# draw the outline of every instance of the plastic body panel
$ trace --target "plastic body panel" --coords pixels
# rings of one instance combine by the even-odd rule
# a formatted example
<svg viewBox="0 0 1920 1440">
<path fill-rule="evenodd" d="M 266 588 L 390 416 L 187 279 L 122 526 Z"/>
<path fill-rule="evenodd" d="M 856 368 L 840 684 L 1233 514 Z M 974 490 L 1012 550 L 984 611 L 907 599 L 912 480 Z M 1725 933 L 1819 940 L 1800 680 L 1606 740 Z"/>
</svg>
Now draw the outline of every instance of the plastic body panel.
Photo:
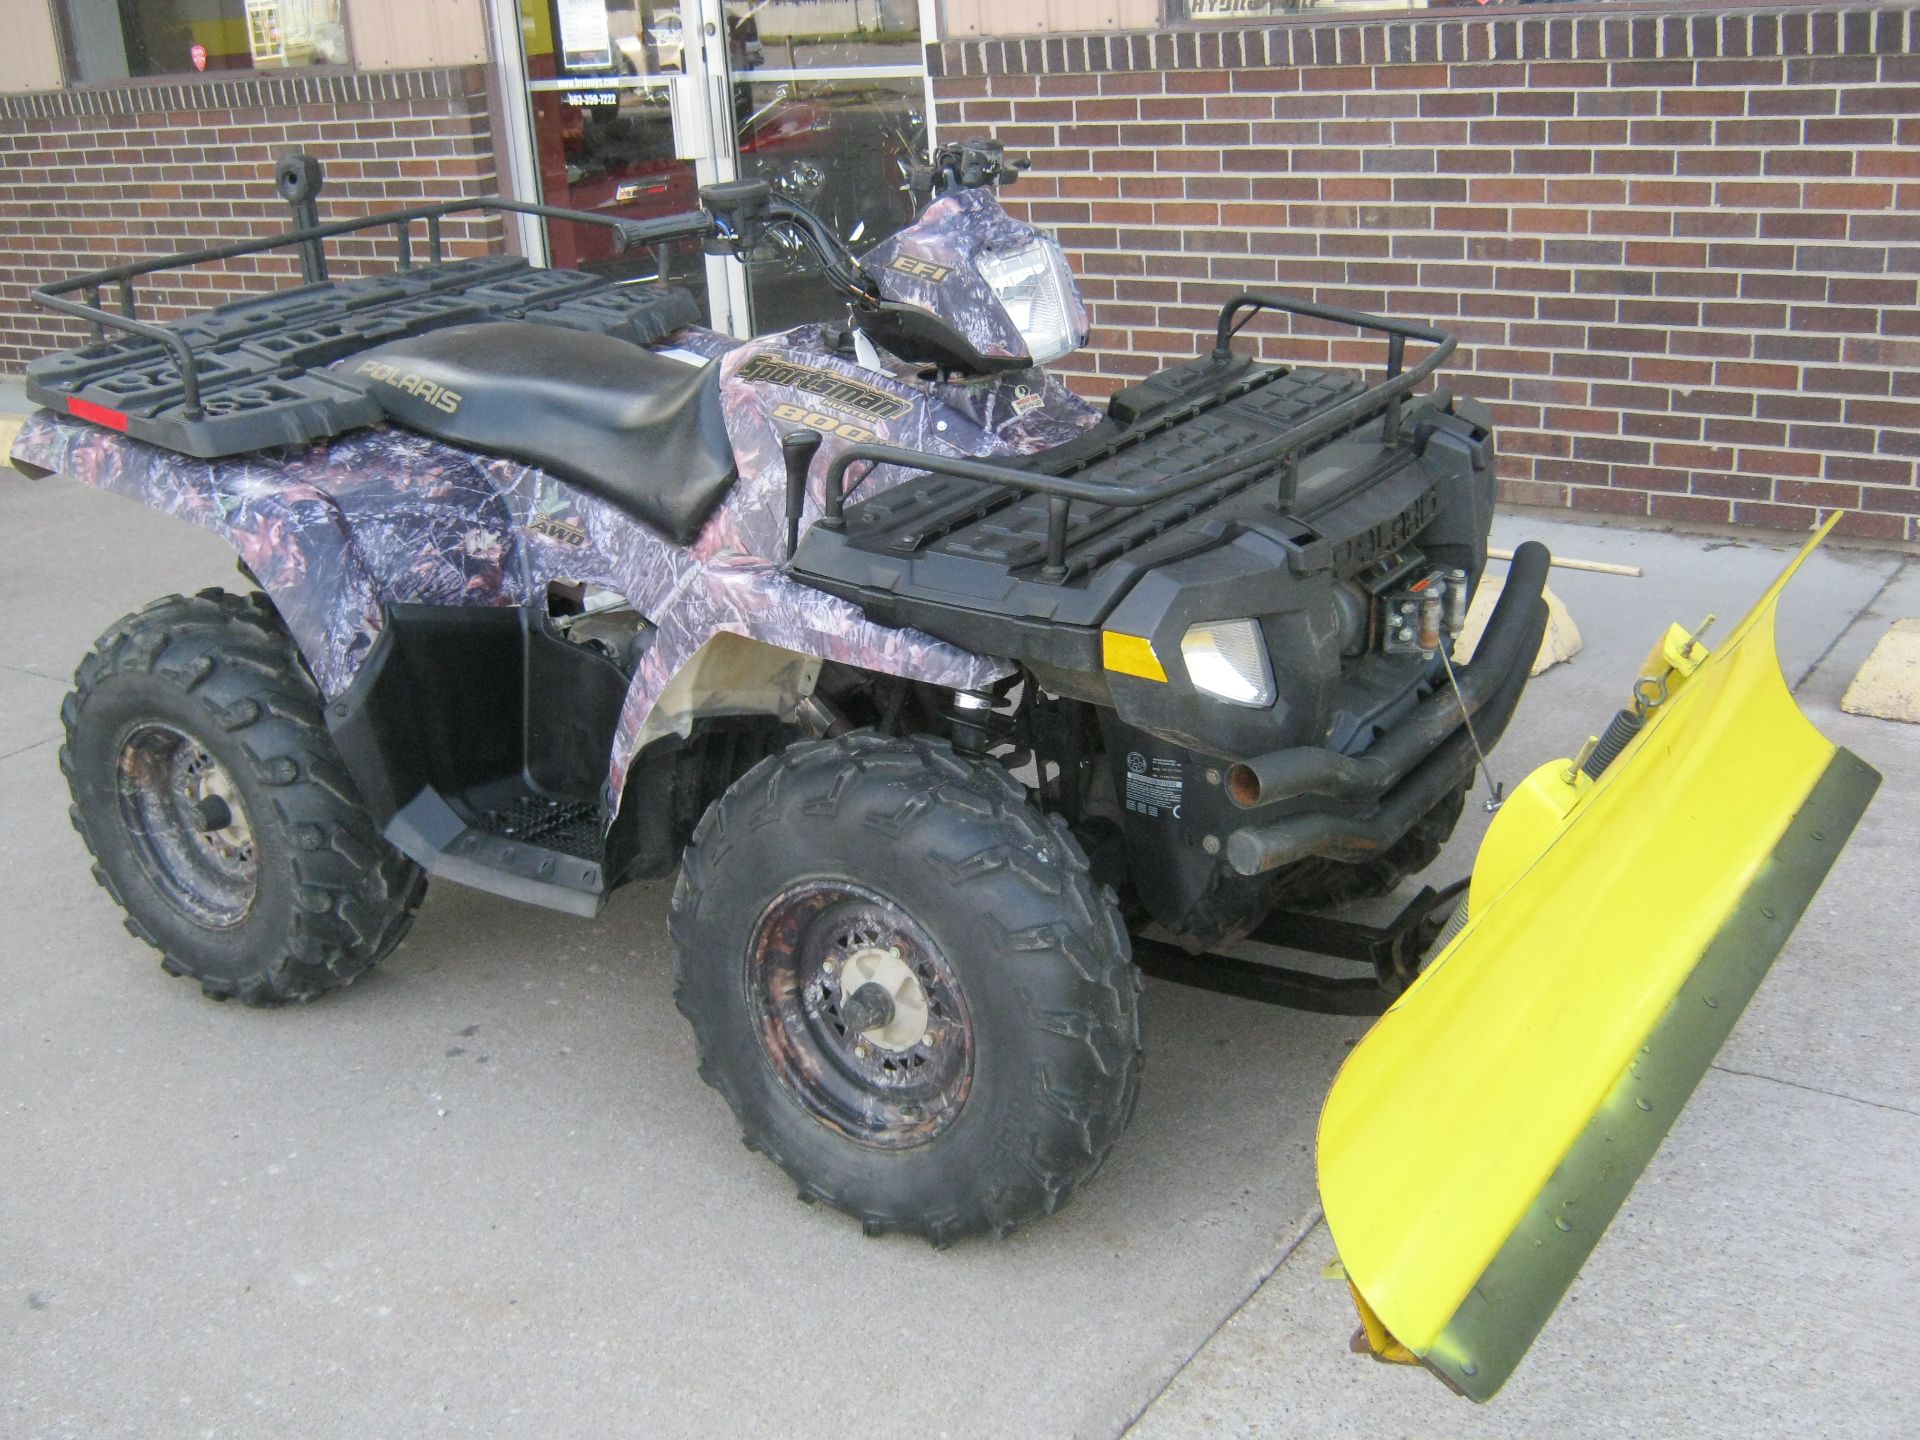
<svg viewBox="0 0 1920 1440">
<path fill-rule="evenodd" d="M 1494 490 L 1491 436 L 1477 407 L 1428 398 L 1411 407 L 1398 442 L 1389 442 L 1378 417 L 1300 457 L 1296 472 L 1277 459 L 1143 508 L 1080 506 L 1069 535 L 1064 576 L 1047 572 L 1045 497 L 952 476 L 922 475 L 846 506 L 844 532 L 817 526 L 804 537 L 792 568 L 811 584 L 855 601 L 871 616 L 1012 658 L 1030 667 L 1055 692 L 1114 707 L 1122 721 L 1200 754 L 1234 760 L 1304 743 L 1364 749 L 1389 711 L 1422 697 L 1439 676 L 1431 658 L 1344 655 L 1335 591 L 1337 583 L 1413 549 L 1433 563 L 1458 567 L 1478 581 Z M 1027 461 L 1034 470 L 1123 485 L 1192 469 L 1202 455 L 1235 453 L 1362 388 L 1357 377 L 1198 360 L 1118 396 L 1110 417 L 1078 438 Z M 1260 620 L 1280 696 L 1268 709 L 1227 706 L 1191 686 L 1180 658 L 1180 637 L 1195 622 L 1245 617 Z M 1164 682 L 1104 668 L 1102 632 L 1146 638 L 1168 677 Z"/>
</svg>

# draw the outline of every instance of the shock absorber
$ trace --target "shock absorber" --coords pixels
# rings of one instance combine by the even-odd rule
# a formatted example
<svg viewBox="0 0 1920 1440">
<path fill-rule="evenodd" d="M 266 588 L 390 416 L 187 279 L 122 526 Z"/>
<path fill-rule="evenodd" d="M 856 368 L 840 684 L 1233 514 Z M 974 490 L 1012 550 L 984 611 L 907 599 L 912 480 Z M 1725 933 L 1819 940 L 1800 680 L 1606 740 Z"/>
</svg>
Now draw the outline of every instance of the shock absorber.
<svg viewBox="0 0 1920 1440">
<path fill-rule="evenodd" d="M 994 702 L 991 696 L 972 691 L 954 691 L 948 714 L 951 740 L 956 751 L 972 759 L 983 759 L 988 750 L 990 717 Z"/>
</svg>

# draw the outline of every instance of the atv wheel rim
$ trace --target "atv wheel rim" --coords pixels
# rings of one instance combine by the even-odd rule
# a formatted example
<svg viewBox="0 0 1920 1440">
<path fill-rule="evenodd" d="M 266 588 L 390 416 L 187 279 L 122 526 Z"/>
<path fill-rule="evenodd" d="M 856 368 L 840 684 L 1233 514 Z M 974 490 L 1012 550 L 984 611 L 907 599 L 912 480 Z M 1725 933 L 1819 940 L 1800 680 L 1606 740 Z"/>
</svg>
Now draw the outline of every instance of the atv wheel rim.
<svg viewBox="0 0 1920 1440">
<path fill-rule="evenodd" d="M 965 1101 L 972 1079 L 974 1048 L 972 1025 L 957 978 L 940 949 L 909 914 L 877 894 L 845 881 L 807 881 L 779 895 L 762 914 L 748 948 L 746 986 L 767 1062 L 790 1097 L 813 1118 L 860 1143 L 880 1149 L 901 1149 L 927 1143 L 954 1121 Z M 859 1029 L 841 1009 L 857 991 L 876 998 L 875 985 L 885 998 L 883 1010 Z"/>
<path fill-rule="evenodd" d="M 255 843 L 247 813 L 229 773 L 197 739 L 164 723 L 134 726 L 122 742 L 116 773 L 117 803 L 136 861 L 156 891 L 186 918 L 207 929 L 231 929 L 250 915 L 257 891 L 258 871 Z"/>
</svg>

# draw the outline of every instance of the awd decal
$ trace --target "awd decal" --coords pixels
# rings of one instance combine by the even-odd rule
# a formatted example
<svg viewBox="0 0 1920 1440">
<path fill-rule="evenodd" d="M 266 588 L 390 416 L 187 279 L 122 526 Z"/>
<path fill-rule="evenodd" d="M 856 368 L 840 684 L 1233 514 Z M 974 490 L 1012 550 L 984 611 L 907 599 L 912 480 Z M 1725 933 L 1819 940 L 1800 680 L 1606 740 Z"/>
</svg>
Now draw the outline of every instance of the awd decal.
<svg viewBox="0 0 1920 1440">
<path fill-rule="evenodd" d="M 527 524 L 528 531 L 543 536 L 560 544 L 573 548 L 579 548 L 585 546 L 589 538 L 587 531 L 578 525 L 551 515 L 542 514 L 534 517 Z"/>
<path fill-rule="evenodd" d="M 896 253 L 886 268 L 903 275 L 935 284 L 942 282 L 953 272 L 953 267 L 941 265 L 902 253 Z"/>
<path fill-rule="evenodd" d="M 857 443 L 871 442 L 876 438 L 875 432 L 869 429 L 799 405 L 784 403 L 774 406 L 771 412 L 774 418 L 797 423 Z"/>
<path fill-rule="evenodd" d="M 785 361 L 767 354 L 753 356 L 735 373 L 738 380 L 779 385 L 800 391 L 827 405 L 842 409 L 869 420 L 882 421 L 906 416 L 913 408 L 911 402 L 876 387 L 833 372 Z"/>
<path fill-rule="evenodd" d="M 451 415 L 458 411 L 463 398 L 460 393 L 448 389 L 418 374 L 404 371 L 393 365 L 375 360 L 366 360 L 357 367 L 356 372 L 380 383 L 394 387 L 417 397 L 434 408 Z"/>
</svg>

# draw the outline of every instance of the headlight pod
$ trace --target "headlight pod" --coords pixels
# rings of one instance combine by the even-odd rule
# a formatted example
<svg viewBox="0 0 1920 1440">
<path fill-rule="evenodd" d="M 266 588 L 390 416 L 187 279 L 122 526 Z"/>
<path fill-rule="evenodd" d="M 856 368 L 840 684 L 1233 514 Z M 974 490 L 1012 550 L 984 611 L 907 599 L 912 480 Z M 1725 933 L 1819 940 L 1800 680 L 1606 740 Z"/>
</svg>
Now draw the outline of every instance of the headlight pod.
<svg viewBox="0 0 1920 1440">
<path fill-rule="evenodd" d="M 1227 702 L 1250 707 L 1265 708 L 1274 702 L 1276 691 L 1262 631 L 1254 619 L 1208 621 L 1190 627 L 1181 640 L 1181 651 L 1190 681 L 1198 690 Z"/>
<path fill-rule="evenodd" d="M 1072 330 L 1070 295 L 1071 278 L 1059 249 L 1044 237 L 1037 237 L 1027 244 L 1000 252 L 982 252 L 975 257 L 975 267 L 1025 341 L 1031 362 L 1037 366 L 1051 363 L 1076 349 L 1079 338 Z"/>
</svg>

